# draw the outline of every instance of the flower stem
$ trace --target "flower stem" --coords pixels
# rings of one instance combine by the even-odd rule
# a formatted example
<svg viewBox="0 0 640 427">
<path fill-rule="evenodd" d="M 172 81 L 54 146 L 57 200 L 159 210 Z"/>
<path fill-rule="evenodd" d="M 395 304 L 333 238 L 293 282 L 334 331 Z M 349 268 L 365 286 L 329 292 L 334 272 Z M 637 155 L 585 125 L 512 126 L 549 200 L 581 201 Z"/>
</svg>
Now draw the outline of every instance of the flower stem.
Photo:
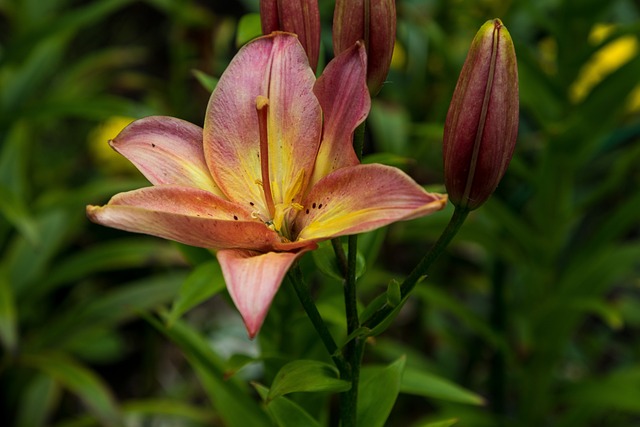
<svg viewBox="0 0 640 427">
<path fill-rule="evenodd" d="M 355 427 L 356 423 L 359 377 L 360 367 L 364 351 L 364 340 L 356 339 L 347 342 L 343 350 L 345 358 L 350 369 L 348 379 L 351 383 L 351 388 L 340 395 L 340 415 L 342 427 Z M 357 235 L 350 235 L 348 239 L 348 254 L 344 288 L 345 311 L 347 326 L 347 336 L 359 328 L 360 324 L 357 307 L 356 281 L 357 263 Z M 361 161 L 364 142 L 365 121 L 354 130 L 354 150 L 359 160 Z M 336 250 L 336 255 L 340 260 L 340 251 Z"/>
<path fill-rule="evenodd" d="M 337 367 L 342 374 L 350 371 L 343 356 L 339 351 L 337 345 L 322 318 L 318 310 L 302 277 L 302 274 L 298 265 L 295 265 L 286 276 L 292 284 L 299 299 L 306 313 L 317 332 L 326 349 Z"/>
<path fill-rule="evenodd" d="M 401 299 L 404 300 L 410 293 L 421 278 L 426 275 L 428 269 L 445 249 L 457 233 L 464 222 L 470 211 L 468 209 L 456 207 L 452 216 L 447 226 L 438 239 L 418 264 L 401 285 Z M 366 327 L 373 328 L 383 322 L 395 308 L 385 304 L 375 312 L 365 323 Z"/>
</svg>

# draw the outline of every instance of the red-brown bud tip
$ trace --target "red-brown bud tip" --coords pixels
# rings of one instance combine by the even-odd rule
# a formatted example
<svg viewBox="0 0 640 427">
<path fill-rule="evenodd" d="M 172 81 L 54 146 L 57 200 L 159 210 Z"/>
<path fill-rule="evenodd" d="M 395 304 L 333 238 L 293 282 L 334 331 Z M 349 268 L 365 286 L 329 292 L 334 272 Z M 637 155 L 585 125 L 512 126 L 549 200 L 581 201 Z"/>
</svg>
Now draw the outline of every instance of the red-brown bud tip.
<svg viewBox="0 0 640 427">
<path fill-rule="evenodd" d="M 333 36 L 334 52 L 336 56 L 350 47 L 359 40 L 363 40 L 367 49 L 367 84 L 372 95 L 378 93 L 386 79 L 389 70 L 395 42 L 396 28 L 396 13 L 395 0 L 336 0 L 333 23 Z"/>
<path fill-rule="evenodd" d="M 464 64 L 449 107 L 444 129 L 443 149 L 445 184 L 451 201 L 454 205 L 472 210 L 483 204 L 494 191 L 504 174 L 513 154 L 518 131 L 519 105 L 517 65 L 513 42 L 508 31 L 498 18 L 485 23 L 476 34 Z"/>
<path fill-rule="evenodd" d="M 308 58 L 311 68 L 315 71 L 317 66 L 320 48 L 320 34 L 321 30 L 318 0 L 260 0 L 260 11 L 262 30 L 263 34 L 269 34 L 274 31 L 284 31 L 297 34 L 300 42 L 304 48 Z"/>
</svg>

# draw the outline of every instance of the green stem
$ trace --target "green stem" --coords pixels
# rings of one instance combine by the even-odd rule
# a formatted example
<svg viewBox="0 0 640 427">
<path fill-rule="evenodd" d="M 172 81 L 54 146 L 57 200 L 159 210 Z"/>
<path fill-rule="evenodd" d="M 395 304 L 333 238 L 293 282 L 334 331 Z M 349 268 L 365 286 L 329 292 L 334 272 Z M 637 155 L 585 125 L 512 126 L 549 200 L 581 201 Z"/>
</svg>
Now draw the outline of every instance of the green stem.
<svg viewBox="0 0 640 427">
<path fill-rule="evenodd" d="M 421 278 L 426 275 L 428 269 L 438 257 L 445 249 L 459 230 L 469 213 L 469 209 L 456 207 L 452 216 L 447 226 L 438 239 L 418 264 L 401 285 L 401 297 L 403 301 L 410 293 Z M 383 322 L 389 314 L 393 311 L 394 307 L 385 304 L 380 308 L 364 323 L 366 327 L 373 328 Z"/>
<path fill-rule="evenodd" d="M 299 299 L 306 313 L 317 332 L 326 349 L 337 367 L 341 373 L 346 373 L 350 371 L 347 364 L 339 350 L 336 343 L 322 318 L 314 302 L 306 285 L 303 280 L 299 266 L 295 265 L 290 271 L 287 276 L 289 280 L 292 284 Z"/>
<path fill-rule="evenodd" d="M 330 241 L 334 250 L 340 271 L 345 278 L 347 277 L 348 263 L 346 255 L 342 246 L 341 238 L 335 238 Z"/>
<path fill-rule="evenodd" d="M 356 423 L 359 379 L 360 367 L 364 350 L 364 342 L 359 339 L 348 341 L 344 348 L 344 355 L 350 369 L 348 379 L 352 385 L 349 390 L 341 394 L 340 403 L 341 427 L 355 427 Z M 356 282 L 357 260 L 357 235 L 348 236 L 348 254 L 344 288 L 345 311 L 347 323 L 347 335 L 349 335 L 360 327 L 357 305 Z M 365 121 L 354 130 L 354 150 L 359 160 L 361 160 L 364 143 Z M 336 250 L 336 255 L 340 260 L 340 251 Z"/>
</svg>

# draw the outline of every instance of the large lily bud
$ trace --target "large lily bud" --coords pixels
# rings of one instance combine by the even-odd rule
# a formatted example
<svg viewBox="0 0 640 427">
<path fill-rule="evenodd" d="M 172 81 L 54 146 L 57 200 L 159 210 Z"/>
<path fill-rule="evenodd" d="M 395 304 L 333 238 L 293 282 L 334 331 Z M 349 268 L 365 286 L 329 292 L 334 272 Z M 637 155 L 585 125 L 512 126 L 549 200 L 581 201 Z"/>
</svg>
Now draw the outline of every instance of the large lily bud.
<svg viewBox="0 0 640 427">
<path fill-rule="evenodd" d="M 359 40 L 364 40 L 367 53 L 367 84 L 372 95 L 377 94 L 382 86 L 387 76 L 394 48 L 396 29 L 396 13 L 395 0 L 336 0 L 333 22 L 333 38 L 334 52 L 336 56 L 349 48 Z"/>
<path fill-rule="evenodd" d="M 315 71 L 317 67 L 320 47 L 320 34 L 321 30 L 318 0 L 260 0 L 260 10 L 262 31 L 265 35 L 275 31 L 284 31 L 297 34 L 300 42 L 304 48 L 307 54 L 311 68 Z"/>
<path fill-rule="evenodd" d="M 513 154 L 518 130 L 519 106 L 517 64 L 513 42 L 508 31 L 498 18 L 485 23 L 478 32 L 473 41 L 455 89 L 445 122 L 443 148 L 445 183 L 451 202 L 456 206 L 473 210 L 483 204 L 494 191 L 504 174 Z"/>
</svg>

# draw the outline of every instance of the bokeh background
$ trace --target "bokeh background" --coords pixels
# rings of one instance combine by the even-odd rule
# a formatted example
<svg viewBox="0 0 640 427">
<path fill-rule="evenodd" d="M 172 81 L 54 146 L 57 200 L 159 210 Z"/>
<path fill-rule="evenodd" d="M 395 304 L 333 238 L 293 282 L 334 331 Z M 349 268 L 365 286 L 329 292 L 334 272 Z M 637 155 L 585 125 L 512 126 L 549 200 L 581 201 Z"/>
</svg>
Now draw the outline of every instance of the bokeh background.
<svg viewBox="0 0 640 427">
<path fill-rule="evenodd" d="M 170 115 L 201 125 L 210 90 L 239 46 L 259 33 L 258 0 L 0 0 L 0 424 L 8 426 L 219 426 L 275 425 L 249 380 L 269 385 L 280 366 L 294 358 L 329 360 L 286 282 L 280 291 L 260 336 L 251 343 L 225 291 L 219 268 L 210 252 L 92 225 L 84 216 L 85 204 L 104 204 L 112 194 L 148 185 L 141 175 L 106 145 L 131 120 L 153 114 Z M 406 369 L 388 426 L 422 426 L 440 420 L 443 426 L 640 426 L 640 3 L 636 0 L 398 0 L 397 44 L 389 80 L 373 103 L 367 127 L 365 161 L 398 165 L 431 190 L 442 191 L 441 137 L 448 104 L 472 36 L 487 19 L 500 17 L 512 33 L 519 61 L 521 108 L 519 140 L 509 171 L 492 199 L 472 215 L 391 327 L 367 345 L 366 365 L 390 363 L 405 354 Z M 453 209 L 365 235 L 360 240 L 363 271 L 357 289 L 363 306 L 412 268 L 446 224 Z M 302 266 L 323 315 L 338 338 L 345 336 L 340 282 L 332 276 L 331 250 L 324 248 L 303 258 Z M 328 425 L 335 425 L 335 397 L 299 394 L 289 398 Z M 332 0 L 320 0 L 323 23 L 323 60 L 331 60 Z"/>
</svg>

